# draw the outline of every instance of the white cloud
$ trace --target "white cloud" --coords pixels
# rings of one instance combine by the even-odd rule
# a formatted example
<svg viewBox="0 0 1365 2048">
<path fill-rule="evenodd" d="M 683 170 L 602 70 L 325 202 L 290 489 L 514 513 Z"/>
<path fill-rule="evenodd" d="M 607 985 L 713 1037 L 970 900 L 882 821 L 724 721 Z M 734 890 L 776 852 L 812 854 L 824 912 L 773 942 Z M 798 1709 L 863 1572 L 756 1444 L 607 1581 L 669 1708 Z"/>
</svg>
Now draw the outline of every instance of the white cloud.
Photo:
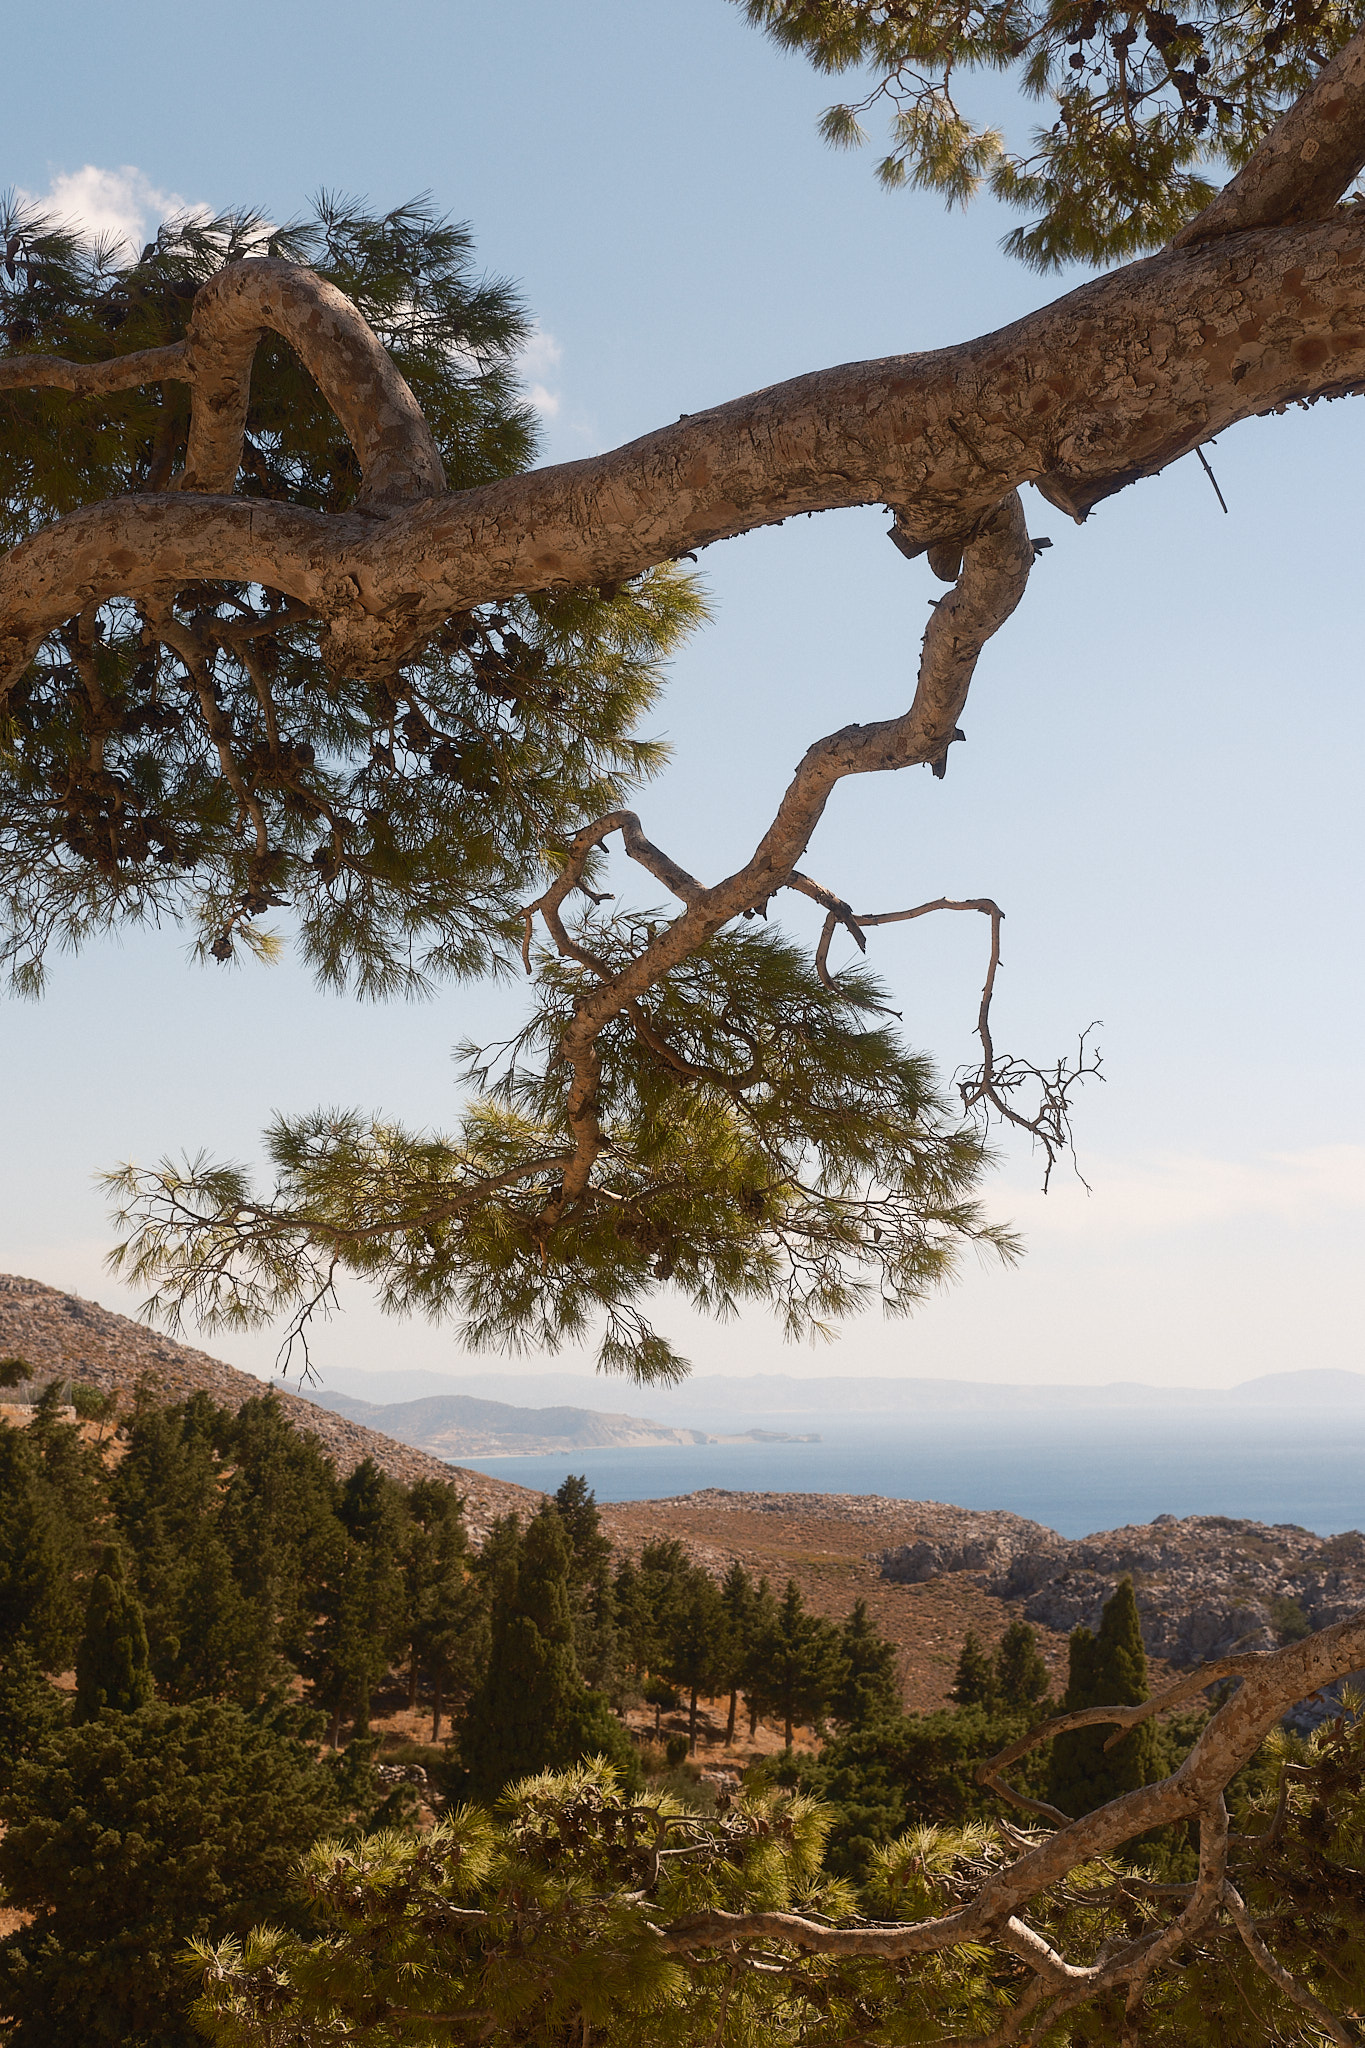
<svg viewBox="0 0 1365 2048">
<path fill-rule="evenodd" d="M 189 202 L 179 194 L 160 189 L 137 167 L 126 165 L 115 169 L 86 164 L 79 171 L 58 174 L 45 194 L 21 191 L 17 197 L 56 215 L 63 223 L 80 228 L 91 236 L 108 236 L 124 244 L 135 256 L 158 226 L 169 218 L 212 211 L 204 202 Z"/>
<path fill-rule="evenodd" d="M 525 395 L 528 403 L 545 418 L 552 419 L 559 415 L 562 401 L 560 395 L 547 381 L 558 368 L 562 358 L 562 347 L 552 335 L 537 322 L 519 354 L 517 367 L 520 379 L 526 382 Z"/>
</svg>

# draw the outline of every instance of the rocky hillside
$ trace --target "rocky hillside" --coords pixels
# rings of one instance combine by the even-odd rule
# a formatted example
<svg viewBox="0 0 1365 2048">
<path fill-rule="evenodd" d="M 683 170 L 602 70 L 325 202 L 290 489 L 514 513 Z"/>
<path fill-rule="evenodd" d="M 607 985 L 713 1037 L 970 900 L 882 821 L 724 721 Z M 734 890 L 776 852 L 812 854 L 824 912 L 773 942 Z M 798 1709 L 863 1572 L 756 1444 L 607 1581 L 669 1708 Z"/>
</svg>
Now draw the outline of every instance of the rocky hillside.
<svg viewBox="0 0 1365 2048">
<path fill-rule="evenodd" d="M 1148 1652 L 1182 1668 L 1237 1651 L 1269 1649 L 1365 1607 L 1365 1537 L 1354 1531 L 1324 1539 L 1294 1525 L 1270 1525 L 1220 1516 L 1158 1517 L 1154 1522 L 1068 1541 L 1044 1526 L 1014 1516 L 960 1514 L 953 1525 L 892 1546 L 877 1556 L 885 1579 L 916 1585 L 951 1573 L 972 1574 L 996 1597 L 1018 1606 L 1026 1619 L 1064 1633 L 1081 1623 L 1093 1627 L 1120 1578 L 1132 1576 Z"/>
<path fill-rule="evenodd" d="M 0 1357 L 21 1357 L 41 1380 L 69 1377 L 130 1398 L 139 1378 L 150 1377 L 168 1400 L 181 1400 L 200 1390 L 231 1410 L 266 1391 L 259 1379 L 96 1304 L 19 1276 L 0 1275 Z M 344 1476 L 368 1456 L 404 1485 L 426 1477 L 453 1481 L 465 1496 L 467 1517 L 476 1534 L 507 1509 L 533 1507 L 538 1496 L 521 1487 L 456 1467 L 283 1389 L 277 1395 L 296 1425 L 319 1440 Z"/>
</svg>

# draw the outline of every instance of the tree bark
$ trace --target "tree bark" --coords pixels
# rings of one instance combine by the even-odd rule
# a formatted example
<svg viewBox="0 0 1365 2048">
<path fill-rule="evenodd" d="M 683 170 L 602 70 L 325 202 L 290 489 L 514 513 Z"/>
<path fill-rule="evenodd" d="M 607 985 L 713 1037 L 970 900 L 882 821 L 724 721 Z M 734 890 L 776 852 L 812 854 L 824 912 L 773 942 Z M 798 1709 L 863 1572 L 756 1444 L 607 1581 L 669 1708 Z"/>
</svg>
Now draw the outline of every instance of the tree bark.
<svg viewBox="0 0 1365 2048">
<path fill-rule="evenodd" d="M 1324 222 L 1226 234 L 1199 247 L 1172 249 L 1099 278 L 1000 330 L 956 347 L 821 370 L 689 417 L 612 452 L 373 515 L 330 516 L 272 503 L 183 491 L 150 493 L 77 512 L 19 544 L 0 564 L 0 684 L 13 680 L 46 632 L 91 602 L 199 579 L 262 580 L 307 605 L 329 624 L 328 657 L 341 669 L 384 672 L 452 611 L 534 589 L 616 583 L 686 551 L 804 512 L 882 502 L 895 510 L 897 537 L 912 551 L 966 536 L 1011 489 L 1027 481 L 1078 520 L 1113 490 L 1159 470 L 1241 419 L 1365 385 L 1365 222 L 1351 209 Z"/>
</svg>

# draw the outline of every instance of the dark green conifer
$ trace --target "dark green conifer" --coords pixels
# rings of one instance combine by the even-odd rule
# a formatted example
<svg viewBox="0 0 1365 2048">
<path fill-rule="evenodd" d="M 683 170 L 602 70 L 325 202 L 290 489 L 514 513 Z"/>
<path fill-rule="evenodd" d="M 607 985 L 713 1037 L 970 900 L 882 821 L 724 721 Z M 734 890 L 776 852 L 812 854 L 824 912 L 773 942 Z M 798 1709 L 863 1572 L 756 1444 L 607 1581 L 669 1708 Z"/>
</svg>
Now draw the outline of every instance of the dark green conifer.
<svg viewBox="0 0 1365 2048">
<path fill-rule="evenodd" d="M 725 1615 L 718 1587 L 703 1568 L 693 1567 L 685 1590 L 671 1608 L 664 1660 L 664 1675 L 683 1690 L 688 1699 L 688 1754 L 696 1748 L 699 1695 L 713 1693 L 723 1683 Z"/>
<path fill-rule="evenodd" d="M 340 1490 L 336 1511 L 342 1536 L 320 1594 L 321 1621 L 304 1655 L 315 1700 L 330 1714 L 332 1745 L 337 1743 L 343 1715 L 350 1710 L 355 1737 L 368 1735 L 372 1690 L 411 1638 L 400 1559 L 404 1540 L 403 1499 L 399 1488 L 368 1458 L 351 1473 Z"/>
<path fill-rule="evenodd" d="M 90 1593 L 84 1634 L 76 1652 L 76 1698 L 73 1718 L 77 1724 L 93 1721 L 105 1708 L 128 1714 L 147 1706 L 154 1697 L 147 1636 L 140 1603 L 127 1582 L 122 1555 L 113 1545 L 106 1547 Z"/>
<path fill-rule="evenodd" d="M 849 1726 L 860 1726 L 900 1712 L 900 1694 L 898 1682 L 899 1653 L 894 1642 L 880 1635 L 869 1615 L 866 1600 L 859 1598 L 839 1631 L 838 1647 L 842 1671 L 829 1705 L 835 1718 Z"/>
<path fill-rule="evenodd" d="M 83 1605 L 76 1586 L 77 1558 L 51 1499 L 31 1432 L 0 1424 L 0 1656 L 24 1645 L 44 1671 L 65 1669 L 80 1634 Z"/>
<path fill-rule="evenodd" d="M 273 1727 L 217 1701 L 176 1707 L 156 1702 L 138 1712 L 109 1715 L 51 1733 L 17 1769 L 0 1797 L 0 1880 L 6 1901 L 33 1919 L 0 1939 L 0 2004 L 10 2048 L 203 2048 L 187 2012 L 195 1991 L 183 1954 L 190 1938 L 242 1934 L 265 1919 L 301 1929 L 308 1922 L 291 1893 L 297 1858 L 341 1820 L 334 1779 L 289 1727 Z"/>
<path fill-rule="evenodd" d="M 1060 1708 L 1072 1711 L 1100 1705 L 1137 1704 L 1148 1697 L 1146 1657 L 1131 1579 L 1125 1576 L 1104 1608 L 1098 1632 L 1079 1626 L 1070 1637 L 1069 1683 Z M 1109 1750 L 1105 1747 L 1113 1731 L 1102 1727 L 1070 1731 L 1054 1738 L 1049 1775 L 1049 1802 L 1074 1818 L 1150 1781 L 1156 1776 L 1155 1731 L 1150 1723 L 1131 1732 Z"/>
<path fill-rule="evenodd" d="M 993 1661 L 994 1684 L 999 1705 L 1005 1710 L 1024 1711 L 1036 1708 L 1047 1694 L 1049 1683 L 1048 1669 L 1038 1650 L 1035 1632 L 1025 1621 L 1017 1620 L 1009 1625 L 997 1646 Z"/>
<path fill-rule="evenodd" d="M 614 1694 L 618 1685 L 620 1660 L 616 1621 L 616 1602 L 611 1576 L 612 1544 L 604 1533 L 594 1493 L 583 1475 L 568 1475 L 553 1498 L 571 1544 L 570 1587 L 575 1633 L 575 1648 L 582 1676 L 595 1688 Z"/>
<path fill-rule="evenodd" d="M 637 1769 L 630 1740 L 601 1695 L 585 1687 L 576 1662 L 569 1585 L 571 1549 L 562 1518 L 548 1501 L 531 1521 L 522 1537 L 513 1574 L 504 1531 L 499 1578 L 492 1611 L 489 1663 L 485 1678 L 470 1700 L 461 1726 L 460 1751 L 471 1796 L 491 1800 L 511 1783 L 545 1770 L 562 1769 L 586 1756 L 602 1753 L 632 1776 Z"/>
<path fill-rule="evenodd" d="M 434 1481 L 419 1481 L 407 1495 L 407 1511 L 411 1522 L 403 1562 L 409 1633 L 410 1703 L 415 1705 L 422 1676 L 431 1684 L 433 1700 L 432 1743 L 438 1742 L 447 1699 L 454 1688 L 467 1695 L 486 1664 L 487 1614 L 482 1587 L 472 1570 L 460 1499 L 453 1487 Z"/>
<path fill-rule="evenodd" d="M 776 1604 L 758 1638 L 749 1664 L 748 1689 L 751 1711 L 757 1705 L 760 1716 L 770 1714 L 782 1723 L 786 1748 L 791 1749 L 795 1725 L 819 1721 L 828 1708 L 839 1677 L 839 1634 L 826 1622 L 808 1613 L 794 1580 L 789 1580 L 782 1601 Z"/>
<path fill-rule="evenodd" d="M 949 1697 L 960 1707 L 976 1706 L 991 1707 L 994 1703 L 996 1679 L 991 1661 L 974 1630 L 969 1630 L 963 1644 Z"/>
<path fill-rule="evenodd" d="M 245 1402 L 234 1417 L 222 1417 L 218 1448 L 230 1475 L 216 1525 L 228 1550 L 233 1576 L 251 1613 L 250 1664 L 240 1675 L 234 1690 L 246 1703 L 264 1698 L 279 1681 L 302 1665 L 344 1537 L 336 1517 L 338 1489 L 335 1470 L 316 1440 L 295 1431 L 274 1392 Z"/>
<path fill-rule="evenodd" d="M 756 1589 L 743 1567 L 737 1562 L 732 1564 L 720 1588 L 723 1625 L 721 1648 L 721 1683 L 728 1691 L 728 1710 L 725 1742 L 727 1749 L 734 1741 L 739 1693 L 755 1639 Z"/>
<path fill-rule="evenodd" d="M 47 1681 L 28 1648 L 21 1643 L 9 1649 L 0 1668 L 0 1798 L 8 1787 L 17 1766 L 66 1721 L 66 1703 L 54 1686 Z"/>
</svg>

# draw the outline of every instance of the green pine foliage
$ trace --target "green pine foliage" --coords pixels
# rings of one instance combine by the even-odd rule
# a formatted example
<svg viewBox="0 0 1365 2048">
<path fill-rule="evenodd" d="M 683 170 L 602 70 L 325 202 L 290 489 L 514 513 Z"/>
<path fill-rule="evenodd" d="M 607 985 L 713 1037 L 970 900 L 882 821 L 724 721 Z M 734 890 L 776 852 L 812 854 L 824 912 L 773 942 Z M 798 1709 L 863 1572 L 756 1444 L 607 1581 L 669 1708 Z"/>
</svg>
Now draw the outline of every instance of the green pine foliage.
<svg viewBox="0 0 1365 2048">
<path fill-rule="evenodd" d="M 31 1651 L 21 1641 L 8 1647 L 0 1664 L 0 1797 L 8 1788 L 18 1766 L 67 1721 L 67 1701 L 46 1678 Z"/>
<path fill-rule="evenodd" d="M 764 1718 L 771 1717 L 783 1727 L 786 1748 L 790 1751 L 796 1725 L 822 1724 L 843 1678 L 839 1631 L 823 1619 L 810 1614 L 794 1581 L 789 1580 L 780 1601 L 774 1602 L 758 1630 L 746 1669 L 746 1688 L 750 1704 Z"/>
<path fill-rule="evenodd" d="M 365 685 L 323 669 L 320 623 L 262 588 L 195 585 L 174 594 L 177 620 L 203 648 L 212 686 L 199 682 L 138 606 L 110 604 L 55 633 L 7 702 L 0 725 L 0 963 L 22 992 L 38 990 L 47 948 L 129 920 L 185 919 L 215 957 L 272 949 L 262 918 L 286 905 L 297 946 L 323 982 L 378 996 L 497 968 L 520 935 L 519 905 L 545 884 L 546 848 L 619 801 L 661 761 L 659 746 L 636 735 L 661 685 L 661 662 L 701 617 L 701 601 L 687 576 L 666 566 L 608 598 L 590 590 L 538 595 L 457 615 L 392 684 Z M 282 230 L 248 213 L 168 223 L 134 262 L 11 199 L 0 211 L 13 277 L 0 276 L 3 350 L 97 361 L 181 339 L 197 288 L 226 262 L 267 254 L 308 264 L 357 304 L 414 390 L 456 490 L 524 470 L 533 452 L 532 416 L 516 393 L 515 356 L 531 324 L 514 290 L 475 271 L 470 233 L 420 201 L 380 214 L 324 194 L 307 217 Z M 0 394 L 0 545 L 84 504 L 164 485 L 183 452 L 189 412 L 184 387 L 168 383 L 91 399 L 17 389 Z M 360 479 L 354 455 L 308 374 L 284 343 L 268 337 L 256 356 L 240 493 L 336 513 L 352 505 Z M 235 789 L 219 758 L 225 732 L 235 759 Z M 237 828 L 243 792 L 257 829 Z"/>
<path fill-rule="evenodd" d="M 409 1703 L 415 1705 L 423 1675 L 432 1689 L 432 1744 L 440 1740 L 444 1707 L 451 1694 L 469 1692 L 487 1656 L 487 1613 L 472 1566 L 459 1498 L 453 1488 L 436 1481 L 420 1481 L 408 1492 L 407 1510 L 412 1525 L 404 1551 L 404 1593 L 410 1666 Z"/>
<path fill-rule="evenodd" d="M 332 1550 L 331 1568 L 320 1591 L 319 1621 L 304 1660 L 311 1674 L 313 1698 L 330 1714 L 335 1746 L 343 1713 L 350 1712 L 356 1737 L 368 1735 L 373 1688 L 406 1647 L 409 1632 L 401 1560 L 405 1539 L 405 1503 L 400 1489 L 368 1458 L 351 1473 L 339 1490 L 336 1513 L 342 1540 Z"/>
<path fill-rule="evenodd" d="M 975 1632 L 969 1629 L 960 1652 L 950 1696 L 959 1706 L 989 1706 L 994 1704 L 996 1691 L 995 1675 L 992 1663 Z"/>
<path fill-rule="evenodd" d="M 860 1597 L 838 1632 L 839 1677 L 830 1694 L 829 1707 L 832 1718 L 848 1727 L 871 1724 L 899 1711 L 900 1703 L 899 1669 L 901 1659 L 895 1643 L 879 1634 L 869 1615 L 866 1600 Z"/>
<path fill-rule="evenodd" d="M 1138 1704 L 1148 1697 L 1146 1656 L 1132 1581 L 1125 1576 L 1104 1608 L 1097 1633 L 1080 1626 L 1071 1634 L 1069 1682 L 1059 1707 L 1063 1711 L 1113 1704 Z M 1048 1799 L 1063 1812 L 1077 1817 L 1158 1777 L 1156 1729 L 1150 1721 L 1108 1747 L 1113 1730 L 1102 1728 L 1073 1730 L 1053 1740 Z"/>
<path fill-rule="evenodd" d="M 49 1734 L 17 1765 L 0 1795 L 0 1896 L 32 1921 L 0 1939 L 0 2028 L 11 2048 L 68 2048 L 76 2041 L 103 2048 L 192 2048 L 183 1952 L 187 1941 L 244 1934 L 263 1919 L 301 1927 L 303 1918 L 291 1895 L 294 1866 L 305 1847 L 342 1818 L 333 1779 L 302 1741 L 224 1703 L 200 1702 L 110 1714 Z"/>
<path fill-rule="evenodd" d="M 1045 1710 L 1042 1705 L 1048 1692 L 1049 1676 L 1046 1664 L 1037 1647 L 1037 1639 L 1032 1627 L 1018 1618 L 1007 1627 L 994 1653 L 993 1670 L 996 1696 L 1002 1708 L 1033 1713 L 1038 1718 Z"/>
<path fill-rule="evenodd" d="M 839 1732 L 812 1761 L 804 1758 L 772 1773 L 775 1782 L 788 1785 L 818 1800 L 830 1816 L 827 1867 L 840 1877 L 865 1883 L 880 1856 L 910 1829 L 929 1826 L 953 1829 L 999 1817 L 999 1801 L 976 1784 L 976 1768 L 1020 1733 L 1027 1722 L 977 1703 L 951 1710 L 889 1716 Z M 1046 1786 L 1046 1765 L 1031 1757 L 1015 1769 L 1013 1781 L 1024 1791 L 1040 1797 Z"/>
<path fill-rule="evenodd" d="M 1277 0 L 1247 10 L 1230 0 L 1206 0 L 1185 10 L 1136 9 L 1107 0 L 1060 0 L 1060 4 L 981 0 L 950 9 L 938 0 L 736 0 L 751 23 L 828 74 L 861 73 L 859 97 L 826 110 L 821 131 L 834 146 L 854 148 L 866 140 L 862 117 L 870 111 L 890 116 L 890 146 L 876 166 L 882 185 L 937 192 L 949 205 L 965 205 L 981 190 L 1033 217 L 1004 240 L 1007 250 L 1044 271 L 1074 260 L 1109 264 L 1160 246 L 1201 207 L 1356 28 L 1356 16 L 1340 5 Z M 1018 92 L 1018 134 L 1012 138 L 964 110 L 962 81 L 975 73 L 1004 73 Z M 1041 124 L 1030 125 L 1030 103 L 1042 110 Z"/>
<path fill-rule="evenodd" d="M 563 1770 L 585 1757 L 602 1756 L 633 1778 L 638 1770 L 628 1737 L 601 1693 L 588 1689 L 576 1662 L 570 1583 L 572 1548 L 561 1515 L 548 1501 L 529 1523 L 514 1553 L 505 1537 L 492 1608 L 490 1650 L 485 1678 L 469 1700 L 460 1728 L 459 1755 L 472 1797 L 494 1799 L 506 1786 L 549 1770 Z"/>
<path fill-rule="evenodd" d="M 1007 2009 L 1024 1982 L 1013 1955 L 983 1938 L 903 1965 L 802 1954 L 767 1934 L 683 1959 L 665 1954 L 653 1932 L 707 1908 L 791 1910 L 837 1923 L 913 1923 L 963 1904 L 1018 1848 L 985 1819 L 913 1824 L 881 1846 L 869 1844 L 848 1878 L 824 1842 L 831 1814 L 807 1799 L 752 1790 L 713 1818 L 687 1812 L 659 1793 L 627 1793 L 599 1766 L 521 1785 L 495 1815 L 465 1807 L 422 1838 L 390 1834 L 354 1844 L 322 1843 L 305 1862 L 300 1883 L 320 1933 L 263 1930 L 198 1951 L 198 2022 L 218 2048 L 388 2048 L 388 2043 L 485 2036 L 511 2048 L 641 2048 L 665 2040 L 674 2048 L 832 2048 L 852 2040 L 877 2048 L 1023 2032 Z M 1365 2005 L 1365 1926 L 1355 1881 L 1365 1835 L 1365 1722 L 1341 1720 L 1306 1742 L 1276 1735 L 1271 1782 L 1236 1814 L 1249 1839 L 1238 1850 L 1235 1877 L 1260 1925 L 1272 1924 L 1277 1958 L 1335 2012 Z M 1252 1962 L 1234 1928 L 1222 1920 L 1182 1946 L 1178 1968 L 1157 1971 L 1144 1989 L 1141 2037 L 1155 2048 L 1187 2048 L 1190 2042 L 1265 2048 L 1306 2037 L 1301 2010 Z M 1111 1861 L 1036 1901 L 1029 1920 L 1065 1956 L 1111 1952 L 1173 1910 Z M 1100 2044 L 1132 2038 L 1120 2007 L 1100 2003 L 1067 2016 L 1066 2037 Z M 1282 1765 L 1292 1765 L 1281 1829 L 1270 1829 Z M 989 1727 L 976 1707 L 947 1717 L 982 1735 Z M 892 1756 L 890 1775 L 916 1763 L 910 1749 Z"/>
<path fill-rule="evenodd" d="M 146 1630 L 136 1592 L 127 1584 L 122 1553 L 112 1544 L 105 1549 L 91 1587 L 84 1633 L 75 1653 L 76 1692 L 74 1718 L 77 1723 L 91 1722 L 106 1710 L 124 1714 L 136 1712 L 150 1703 L 154 1692 Z"/>
<path fill-rule="evenodd" d="M 43 1669 L 61 1669 L 68 1663 L 81 1632 L 85 1604 L 81 1587 L 83 1558 L 62 1515 L 60 1499 L 48 1482 L 31 1427 L 21 1430 L 0 1423 L 0 1657 L 20 1646 L 29 1649 Z"/>
<path fill-rule="evenodd" d="M 954 1274 L 968 1244 L 1011 1259 L 1018 1247 L 1010 1232 L 986 1222 L 972 1194 L 988 1160 L 980 1132 L 954 1119 L 925 1058 L 909 1051 L 885 1021 L 885 992 L 873 976 L 850 971 L 828 988 L 803 950 L 776 931 L 745 924 L 720 934 L 600 1035 L 596 1112 L 605 1142 L 584 1195 L 551 1225 L 545 1215 L 573 1146 L 568 1073 L 557 1049 L 591 978 L 580 964 L 537 954 L 533 1019 L 495 1058 L 464 1047 L 473 1094 L 454 1137 L 433 1137 L 338 1110 L 276 1121 L 264 1138 L 276 1184 L 262 1200 L 241 1167 L 171 1162 L 109 1176 L 124 1243 L 115 1260 L 130 1283 L 151 1288 L 153 1309 L 172 1321 L 190 1309 L 202 1328 L 245 1327 L 303 1311 L 326 1294 L 337 1265 L 365 1278 L 388 1311 L 453 1320 L 470 1346 L 554 1349 L 600 1330 L 598 1363 L 646 1382 L 678 1378 L 686 1365 L 649 1323 L 644 1308 L 665 1281 L 704 1314 L 726 1317 L 744 1303 L 767 1303 L 794 1340 L 878 1298 L 886 1315 L 906 1315 Z M 579 937 L 602 961 L 622 966 L 653 925 L 621 918 L 586 923 Z"/>
<path fill-rule="evenodd" d="M 569 1588 L 574 1627 L 575 1654 L 584 1679 L 596 1689 L 606 1692 L 616 1706 L 620 1697 L 620 1661 L 611 1568 L 614 1548 L 603 1530 L 594 1493 L 582 1475 L 568 1475 L 556 1492 L 554 1502 L 570 1544 Z"/>
<path fill-rule="evenodd" d="M 762 1302 L 799 1338 L 874 1301 L 902 1316 L 952 1276 L 968 1244 L 1014 1255 L 1013 1236 L 985 1220 L 973 1197 L 987 1162 L 981 1136 L 940 1093 L 930 1066 L 888 1027 L 885 991 L 855 971 L 832 986 L 782 934 L 747 924 L 716 934 L 601 1033 L 600 1148 L 586 1189 L 559 1201 L 576 1135 L 560 1041 L 589 987 L 641 952 L 667 912 L 606 911 L 600 856 L 586 867 L 578 959 L 534 954 L 531 1015 L 503 1046 L 466 1049 L 466 1100 L 454 1131 L 438 1136 L 344 1109 L 277 1118 L 265 1138 L 276 1184 L 258 1200 L 241 1168 L 200 1157 L 112 1174 L 124 1273 L 172 1323 L 189 1310 L 204 1330 L 311 1316 L 343 1271 L 363 1277 L 390 1311 L 453 1319 L 471 1346 L 552 1348 L 595 1335 L 602 1365 L 647 1381 L 675 1377 L 686 1365 L 649 1319 L 649 1303 L 669 1284 L 707 1316 Z M 705 613 L 695 582 L 667 564 L 619 586 L 533 593 L 456 614 L 382 680 L 328 670 L 326 623 L 263 586 L 208 583 L 88 608 L 51 635 L 0 711 L 0 964 L 17 990 L 37 992 L 47 951 L 128 921 L 184 921 L 210 959 L 276 954 L 275 911 L 322 983 L 379 998 L 507 971 L 526 942 L 525 918 L 582 825 L 618 809 L 664 758 L 645 731 L 669 658 Z M 222 264 L 261 254 L 310 264 L 360 308 L 421 402 L 454 488 L 512 475 L 531 459 L 530 425 L 513 374 L 528 318 L 509 286 L 475 277 L 469 233 L 418 202 L 381 215 L 324 195 L 307 218 L 281 229 L 247 214 L 168 223 L 132 263 L 20 205 L 1 208 L 0 333 L 8 355 L 51 351 L 88 363 L 181 339 L 198 289 Z M 169 383 L 93 399 L 19 388 L 0 394 L 0 537 L 10 543 L 73 509 L 173 483 L 188 426 L 183 387 Z M 355 455 L 290 349 L 267 337 L 255 360 L 239 494 L 341 515 L 356 503 Z"/>
</svg>

